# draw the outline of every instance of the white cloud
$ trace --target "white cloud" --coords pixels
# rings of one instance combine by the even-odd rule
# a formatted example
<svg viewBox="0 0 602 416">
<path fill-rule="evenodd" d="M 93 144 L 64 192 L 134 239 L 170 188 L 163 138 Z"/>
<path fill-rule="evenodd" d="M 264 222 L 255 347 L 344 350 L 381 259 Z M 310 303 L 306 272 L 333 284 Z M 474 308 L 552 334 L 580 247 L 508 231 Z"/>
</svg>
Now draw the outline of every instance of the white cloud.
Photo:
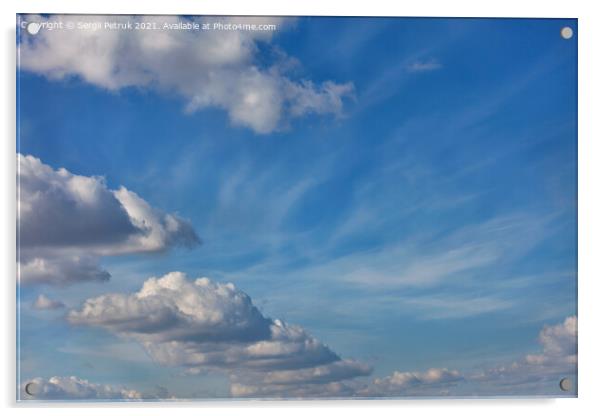
<svg viewBox="0 0 602 416">
<path fill-rule="evenodd" d="M 542 354 L 528 355 L 525 358 L 526 362 L 532 364 L 544 364 L 552 362 L 556 364 L 562 362 L 572 364 L 577 362 L 577 316 L 566 317 L 564 322 L 557 325 L 544 327 L 540 333 L 539 337 L 539 341 L 543 348 Z"/>
<path fill-rule="evenodd" d="M 36 299 L 32 306 L 36 309 L 45 310 L 61 309 L 65 307 L 64 303 L 60 301 L 51 299 L 44 294 L 40 294 Z"/>
<path fill-rule="evenodd" d="M 307 369 L 274 371 L 266 374 L 262 381 L 266 384 L 277 384 L 281 385 L 300 384 L 317 384 L 328 383 L 340 380 L 348 379 L 360 375 L 366 375 L 370 373 L 370 367 L 366 364 L 351 360 L 340 360 L 332 363 Z"/>
<path fill-rule="evenodd" d="M 576 366 L 577 362 L 577 316 L 571 316 L 566 318 L 563 322 L 556 325 L 546 326 L 540 331 L 539 338 L 539 342 L 542 347 L 542 351 L 537 354 L 528 354 L 521 360 L 509 367 L 515 370 L 525 370 L 529 371 L 536 370 L 558 371 L 563 372 L 568 368 L 572 368 Z"/>
<path fill-rule="evenodd" d="M 307 80 L 294 80 L 285 75 L 290 59 L 280 53 L 275 62 L 267 67 L 259 63 L 260 46 L 270 43 L 274 31 L 227 31 L 211 30 L 199 31 L 177 30 L 101 30 L 42 30 L 35 36 L 21 36 L 20 57 L 21 68 L 58 80 L 75 76 L 91 84 L 114 91 L 128 87 L 151 88 L 160 92 L 175 93 L 187 100 L 189 111 L 212 107 L 224 109 L 234 124 L 249 127 L 257 133 L 269 133 L 283 126 L 289 118 L 299 117 L 309 113 L 342 115 L 343 99 L 353 95 L 353 84 L 339 84 L 329 81 L 317 84 Z M 187 22 L 212 23 L 218 20 L 225 23 L 275 24 L 282 31 L 290 21 L 281 18 L 247 17 L 208 17 L 186 18 L 171 16 L 152 17 L 111 16 L 110 20 L 116 22 L 144 22 L 157 24 Z M 61 21 L 70 20 L 103 23 L 109 18 L 100 16 L 60 16 Z M 57 21 L 59 17 L 26 16 L 29 21 Z"/>
<path fill-rule="evenodd" d="M 129 294 L 109 294 L 86 300 L 80 309 L 69 311 L 68 318 L 72 324 L 87 325 L 105 328 L 114 334 L 138 341 L 146 350 L 155 362 L 163 365 L 182 367 L 190 373 L 218 370 L 229 374 L 238 386 L 232 391 L 242 391 L 246 386 L 250 391 L 252 386 L 264 391 L 271 385 L 289 385 L 291 389 L 312 384 L 326 384 L 369 374 L 372 368 L 357 361 L 342 359 L 327 346 L 307 333 L 303 328 L 265 317 L 259 311 L 248 296 L 230 283 L 221 284 L 202 277 L 190 282 L 182 272 L 172 272 L 162 277 L 148 279 L 137 293 Z"/>
<path fill-rule="evenodd" d="M 18 200 L 19 274 L 21 283 L 67 284 L 84 281 L 104 281 L 110 279 L 110 274 L 98 266 L 99 256 L 163 251 L 175 246 L 192 246 L 199 244 L 200 240 L 189 222 L 172 214 L 164 213 L 154 208 L 133 192 L 123 187 L 116 191 L 108 188 L 103 178 L 75 175 L 62 168 L 56 170 L 32 156 L 18 155 L 18 177 L 19 191 Z"/>
<path fill-rule="evenodd" d="M 236 397 L 286 397 L 290 398 L 317 397 L 394 397 L 428 395 L 439 395 L 442 389 L 449 389 L 465 379 L 457 370 L 433 368 L 423 372 L 403 372 L 395 371 L 389 376 L 374 379 L 368 384 L 339 375 L 338 371 L 345 373 L 350 370 L 342 365 L 338 368 L 332 365 L 309 370 L 285 372 L 281 374 L 267 376 L 260 379 L 251 380 L 247 383 L 241 382 L 239 377 L 232 377 L 231 394 Z M 365 364 L 355 363 L 357 367 Z M 360 371 L 360 374 L 367 374 Z"/>
<path fill-rule="evenodd" d="M 251 398 L 255 397 L 262 398 L 316 398 L 320 397 L 327 398 L 337 398 L 348 397 L 356 395 L 356 391 L 354 387 L 342 382 L 332 382 L 324 384 L 307 384 L 299 385 L 277 384 L 266 385 L 264 384 L 243 384 L 235 382 L 231 383 L 230 392 L 233 397 L 244 397 Z"/>
<path fill-rule="evenodd" d="M 206 343 L 217 342 L 236 342 L 261 340 L 270 336 L 271 321 L 263 317 L 247 295 L 237 289 L 231 284 L 214 283 L 203 277 L 192 282 L 187 280 L 183 273 L 173 272 L 159 278 L 149 278 L 138 292 L 133 294 L 109 294 L 86 300 L 79 311 L 70 311 L 69 318 L 72 323 L 101 326 L 115 333 L 133 337 L 142 342 L 159 343 L 175 340 L 182 342 L 201 340 Z"/>
<path fill-rule="evenodd" d="M 327 364 L 314 367 L 288 370 L 271 371 L 259 374 L 255 373 L 239 375 L 235 373 L 231 376 L 231 384 L 230 391 L 232 396 L 239 397 L 342 397 L 356 394 L 355 387 L 346 382 L 356 377 L 370 375 L 371 367 L 367 364 L 352 360 L 339 360 Z"/>
<path fill-rule="evenodd" d="M 88 381 L 74 376 L 64 377 L 59 377 L 55 376 L 48 379 L 38 377 L 27 381 L 22 384 L 20 390 L 20 398 L 27 400 L 137 400 L 142 399 L 142 394 L 136 391 L 112 386 L 92 383 Z"/>
<path fill-rule="evenodd" d="M 118 252 L 145 252 L 162 251 L 173 246 L 193 247 L 199 244 L 199 239 L 191 224 L 187 221 L 172 214 L 164 213 L 152 207 L 148 203 L 133 192 L 122 187 L 118 190 L 112 191 L 115 197 L 121 204 L 135 228 L 143 232 L 129 238 L 125 247 L 118 248 Z"/>
<path fill-rule="evenodd" d="M 432 368 L 424 372 L 406 372 L 394 371 L 391 375 L 380 378 L 375 378 L 370 385 L 359 390 L 357 394 L 363 396 L 392 396 L 415 395 L 420 394 L 420 389 L 431 388 L 439 388 L 451 386 L 463 380 L 463 376 L 456 370 L 449 370 L 446 368 Z M 425 390 L 425 392 L 431 392 L 434 390 Z"/>
<path fill-rule="evenodd" d="M 18 273 L 20 278 L 20 282 L 26 284 L 42 284 L 65 285 L 81 282 L 101 282 L 109 280 L 111 276 L 109 272 L 103 269 L 99 266 L 97 257 L 77 254 L 73 255 L 64 252 L 56 254 L 52 254 L 52 249 L 40 254 L 35 250 L 31 250 L 21 247 L 20 258 Z"/>
</svg>

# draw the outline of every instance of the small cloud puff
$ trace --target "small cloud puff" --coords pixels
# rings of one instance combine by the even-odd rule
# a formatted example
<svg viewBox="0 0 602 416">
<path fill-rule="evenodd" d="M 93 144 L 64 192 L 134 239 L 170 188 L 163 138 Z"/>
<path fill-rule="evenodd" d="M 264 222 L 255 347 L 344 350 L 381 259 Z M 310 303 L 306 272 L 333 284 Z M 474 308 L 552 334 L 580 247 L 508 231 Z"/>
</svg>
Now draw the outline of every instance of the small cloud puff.
<svg viewBox="0 0 602 416">
<path fill-rule="evenodd" d="M 416 61 L 412 62 L 405 67 L 408 72 L 427 72 L 437 70 L 441 68 L 442 66 L 438 61 L 434 60 L 430 60 L 426 61 Z"/>
<path fill-rule="evenodd" d="M 394 389 L 401 389 L 421 385 L 431 385 L 437 383 L 446 383 L 460 381 L 462 378 L 457 370 L 449 370 L 445 368 L 439 369 L 433 368 L 423 372 L 402 372 L 396 371 L 390 376 L 375 379 L 373 384 L 387 390 Z"/>
<path fill-rule="evenodd" d="M 65 304 L 62 302 L 57 300 L 53 300 L 49 298 L 44 294 L 40 294 L 35 301 L 32 306 L 36 309 L 43 310 L 52 310 L 64 308 Z"/>
</svg>

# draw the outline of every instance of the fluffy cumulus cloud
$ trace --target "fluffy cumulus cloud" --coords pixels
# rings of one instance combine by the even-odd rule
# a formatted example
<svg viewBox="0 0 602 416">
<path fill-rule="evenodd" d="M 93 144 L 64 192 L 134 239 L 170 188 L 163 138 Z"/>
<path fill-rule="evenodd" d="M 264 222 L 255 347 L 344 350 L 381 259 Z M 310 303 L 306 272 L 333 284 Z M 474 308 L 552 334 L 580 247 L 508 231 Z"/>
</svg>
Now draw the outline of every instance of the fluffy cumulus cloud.
<svg viewBox="0 0 602 416">
<path fill-rule="evenodd" d="M 188 18 L 173 16 L 152 17 L 116 16 L 60 16 L 61 21 L 70 20 L 102 25 L 96 30 L 48 30 L 43 27 L 36 36 L 30 36 L 24 32 L 21 38 L 20 57 L 21 68 L 56 80 L 77 77 L 88 83 L 114 91 L 128 87 L 151 88 L 160 92 L 174 93 L 185 98 L 189 112 L 209 107 L 224 109 L 233 124 L 249 127 L 257 133 L 268 133 L 280 128 L 290 119 L 308 114 L 342 114 L 344 99 L 353 96 L 353 84 L 328 81 L 317 83 L 310 80 L 294 79 L 287 75 L 294 60 L 269 47 L 273 35 L 287 26 L 288 21 L 281 18 L 243 17 L 204 17 Z M 116 23 L 145 23 L 162 28 L 164 24 L 177 25 L 183 23 L 213 24 L 274 25 L 276 30 L 196 30 L 105 30 L 103 25 L 108 21 Z M 52 23 L 60 18 L 56 17 L 26 16 L 27 21 Z M 267 65 L 262 49 L 272 50 L 273 62 Z"/>
<path fill-rule="evenodd" d="M 110 274 L 99 266 L 99 256 L 163 251 L 175 246 L 193 246 L 199 244 L 200 240 L 189 222 L 175 215 L 166 213 L 154 208 L 133 192 L 123 187 L 117 190 L 109 189 L 102 177 L 92 177 L 76 175 L 62 168 L 56 170 L 32 156 L 18 155 L 18 175 L 19 191 L 18 200 L 19 274 L 21 283 L 42 283 L 63 285 L 83 281 L 102 281 L 110 279 Z"/>
<path fill-rule="evenodd" d="M 44 294 L 40 294 L 33 303 L 32 305 L 35 309 L 44 310 L 51 310 L 60 309 L 65 307 L 64 303 L 60 301 L 51 299 Z"/>
<path fill-rule="evenodd" d="M 557 325 L 544 327 L 540 333 L 539 337 L 539 341 L 544 350 L 539 354 L 526 355 L 525 361 L 530 364 L 540 365 L 552 363 L 557 364 L 562 363 L 572 365 L 577 363 L 577 316 L 572 316 L 565 319 L 563 323 Z"/>
<path fill-rule="evenodd" d="M 239 396 L 266 395 L 268 391 L 277 396 L 289 396 L 295 392 L 310 389 L 317 385 L 328 385 L 359 376 L 367 375 L 372 371 L 368 365 L 352 360 L 343 359 L 324 344 L 306 332 L 303 328 L 265 317 L 253 304 L 250 297 L 230 283 L 216 283 L 204 277 L 191 281 L 183 273 L 173 272 L 162 277 L 148 279 L 138 292 L 130 294 L 108 294 L 86 300 L 80 308 L 69 312 L 68 319 L 72 324 L 102 327 L 115 334 L 138 341 L 155 361 L 161 365 L 183 367 L 189 374 L 215 370 L 224 372 L 232 378 L 232 394 Z"/>
<path fill-rule="evenodd" d="M 64 377 L 59 377 L 55 376 L 47 379 L 39 377 L 27 381 L 23 383 L 20 389 L 20 397 L 25 400 L 139 400 L 143 398 L 142 394 L 136 391 L 112 386 L 92 383 L 88 381 L 74 376 Z"/>
</svg>

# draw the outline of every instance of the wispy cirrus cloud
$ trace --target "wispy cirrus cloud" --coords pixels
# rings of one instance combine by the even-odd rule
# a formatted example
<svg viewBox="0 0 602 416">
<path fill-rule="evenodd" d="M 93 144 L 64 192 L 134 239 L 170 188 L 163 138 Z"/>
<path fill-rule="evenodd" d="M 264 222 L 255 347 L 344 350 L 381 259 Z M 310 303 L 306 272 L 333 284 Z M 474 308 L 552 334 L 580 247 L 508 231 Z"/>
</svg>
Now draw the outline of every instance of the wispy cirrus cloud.
<svg viewBox="0 0 602 416">
<path fill-rule="evenodd" d="M 437 70 L 442 68 L 442 64 L 436 60 L 432 59 L 428 60 L 421 61 L 419 60 L 413 61 L 406 66 L 406 70 L 411 73 L 424 72 L 428 72 Z"/>
<path fill-rule="evenodd" d="M 545 237 L 548 218 L 536 218 L 530 215 L 513 214 L 501 216 L 461 227 L 445 233 L 434 233 L 431 229 L 413 238 L 375 248 L 328 259 L 322 262 L 317 259 L 316 264 L 303 271 L 306 275 L 324 276 L 336 275 L 336 279 L 350 284 L 378 290 L 399 287 L 427 288 L 442 284 L 453 284 L 456 276 L 472 276 L 480 270 L 495 264 L 510 262 L 525 255 Z M 516 235 L 522 235 L 522 239 L 517 239 Z"/>
<path fill-rule="evenodd" d="M 414 297 L 400 298 L 400 302 L 406 307 L 410 308 L 420 313 L 418 319 L 458 319 L 470 317 L 511 309 L 515 304 L 512 300 L 498 297 L 493 294 L 475 296 L 465 295 L 423 295 Z"/>
</svg>

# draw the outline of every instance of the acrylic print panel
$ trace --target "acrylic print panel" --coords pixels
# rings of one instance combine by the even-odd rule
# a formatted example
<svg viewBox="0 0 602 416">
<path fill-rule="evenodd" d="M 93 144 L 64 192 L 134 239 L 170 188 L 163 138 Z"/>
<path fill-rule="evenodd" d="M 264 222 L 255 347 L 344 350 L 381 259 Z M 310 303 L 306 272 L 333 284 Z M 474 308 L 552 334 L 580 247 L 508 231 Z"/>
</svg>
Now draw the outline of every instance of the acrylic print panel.
<svg viewBox="0 0 602 416">
<path fill-rule="evenodd" d="M 17 15 L 18 149 L 18 399 L 30 401 L 120 401 L 261 398 L 282 399 L 534 396 L 573 397 L 577 395 L 576 237 L 577 23 L 576 19 L 509 19 L 38 15 Z"/>
</svg>

